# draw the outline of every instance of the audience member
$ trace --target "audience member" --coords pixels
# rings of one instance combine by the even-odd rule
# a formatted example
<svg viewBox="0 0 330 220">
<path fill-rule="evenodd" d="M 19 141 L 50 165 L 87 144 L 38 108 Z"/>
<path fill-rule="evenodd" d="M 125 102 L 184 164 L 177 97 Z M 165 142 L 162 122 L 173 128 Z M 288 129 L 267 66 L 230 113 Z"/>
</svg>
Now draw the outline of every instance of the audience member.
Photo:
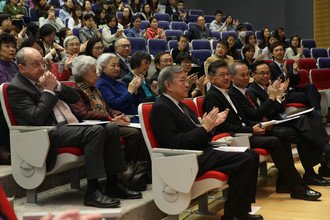
<svg viewBox="0 0 330 220">
<path fill-rule="evenodd" d="M 184 1 L 182 0 L 178 0 L 177 3 L 177 11 L 172 14 L 172 21 L 180 21 L 188 23 L 189 19 L 189 14 L 186 8 L 185 9 Z"/>
<path fill-rule="evenodd" d="M 80 95 L 79 101 L 70 105 L 78 119 L 89 120 L 95 120 L 110 121 L 115 124 L 119 125 L 119 135 L 125 139 L 125 154 L 128 164 L 134 163 L 134 167 L 144 164 L 145 167 L 148 162 L 149 154 L 140 129 L 128 127 L 131 119 L 122 113 L 114 110 L 109 107 L 102 98 L 100 92 L 94 87 L 98 79 L 98 75 L 96 69 L 96 60 L 89 56 L 81 55 L 74 60 L 72 70 L 73 76 L 76 83 L 74 87 Z M 145 190 L 147 186 L 146 175 L 139 182 L 134 179 L 131 179 L 132 183 L 128 184 L 124 183 L 129 189 L 141 191 Z M 134 171 L 132 171 L 134 175 Z"/>
<path fill-rule="evenodd" d="M 291 59 L 298 60 L 300 58 L 305 58 L 304 54 L 303 53 L 303 48 L 300 43 L 301 40 L 299 36 L 297 35 L 293 35 L 290 39 L 290 46 L 286 49 L 284 57 L 286 59 Z"/>
<path fill-rule="evenodd" d="M 255 124 L 248 121 L 240 108 L 239 104 L 227 94 L 226 90 L 231 86 L 231 76 L 226 63 L 222 61 L 216 61 L 210 65 L 208 72 L 212 86 L 206 93 L 203 104 L 203 112 L 211 112 L 215 107 L 221 110 L 229 109 L 228 116 L 225 122 L 216 127 L 215 132 L 246 133 L 254 133 L 249 139 L 251 148 L 263 148 L 268 149 L 274 163 L 279 171 L 278 186 L 287 186 L 285 193 L 290 193 L 291 198 L 314 201 L 321 197 L 322 194 L 309 188 L 303 181 L 295 167 L 291 151 L 291 144 L 289 140 L 290 134 L 284 131 L 281 138 L 272 135 L 268 135 L 266 128 L 262 128 L 259 123 Z M 247 71 L 245 78 L 248 82 L 250 74 Z M 276 192 L 284 192 L 283 188 L 277 188 Z"/>
<path fill-rule="evenodd" d="M 229 36 L 228 34 L 227 40 L 229 47 L 229 51 L 228 49 L 227 55 L 232 56 L 234 60 L 240 60 L 240 56 L 239 52 L 240 53 L 237 49 L 235 43 L 235 36 L 234 34 L 230 34 Z"/>
<path fill-rule="evenodd" d="M 119 38 L 115 43 L 115 50 L 116 54 L 119 58 L 120 72 L 119 78 L 121 78 L 123 77 L 131 71 L 130 61 L 131 57 L 129 56 L 131 52 L 131 46 L 130 41 L 126 38 Z"/>
<path fill-rule="evenodd" d="M 175 60 L 180 53 L 187 53 L 191 52 L 189 50 L 189 46 L 188 37 L 185 35 L 180 35 L 180 37 L 178 39 L 178 47 L 172 48 L 170 52 L 172 56 L 173 60 Z"/>
<path fill-rule="evenodd" d="M 286 92 L 286 96 L 285 98 L 288 103 L 292 102 L 297 103 L 302 103 L 315 108 L 314 111 L 321 115 L 321 111 L 320 102 L 321 97 L 319 93 L 314 84 L 308 83 L 303 86 L 299 88 L 296 86 L 300 83 L 299 68 L 297 61 L 293 65 L 288 63 L 284 60 L 285 46 L 280 42 L 276 42 L 270 46 L 270 51 L 272 54 L 274 59 L 270 66 L 271 80 L 275 80 L 279 78 L 283 80 L 290 78 L 289 84 L 289 88 Z"/>
<path fill-rule="evenodd" d="M 87 14 L 92 14 L 95 18 L 95 14 L 92 10 L 92 4 L 90 0 L 86 0 L 84 4 L 84 8 L 83 15 L 84 16 Z"/>
<path fill-rule="evenodd" d="M 64 28 L 61 28 L 59 32 L 57 33 L 59 40 L 59 45 L 63 45 L 63 42 L 66 37 L 70 36 L 74 35 L 73 34 L 72 30 L 66 27 L 62 27 Z"/>
<path fill-rule="evenodd" d="M 120 111 L 128 115 L 137 115 L 138 100 L 136 97 L 136 93 L 142 82 L 140 77 L 135 77 L 129 84 L 127 88 L 123 82 L 117 80 L 120 75 L 120 70 L 119 59 L 115 54 L 107 53 L 103 53 L 97 60 L 97 71 L 100 76 L 100 78 L 96 84 L 97 89 L 101 92 L 102 97 L 108 106 L 115 110 Z"/>
<path fill-rule="evenodd" d="M 112 15 L 113 14 L 115 14 L 120 11 L 123 11 L 125 5 L 123 1 L 121 0 L 112 0 L 114 1 L 110 1 L 110 6 Z"/>
<path fill-rule="evenodd" d="M 270 37 L 271 33 L 269 28 L 265 27 L 267 28 L 262 29 L 261 32 L 261 39 L 259 39 L 259 45 L 260 49 L 264 49 L 264 48 L 269 46 L 269 42 L 268 41 Z"/>
<path fill-rule="evenodd" d="M 66 21 L 65 20 L 73 17 L 71 15 L 73 12 L 74 5 L 73 0 L 64 0 L 65 4 L 63 5 L 61 10 L 59 12 L 59 17 L 62 21 Z"/>
<path fill-rule="evenodd" d="M 46 125 L 56 125 L 56 129 L 49 133 L 51 146 L 47 158 L 47 169 L 51 170 L 56 161 L 56 151 L 57 147 L 69 145 L 74 145 L 84 149 L 85 163 L 85 173 L 87 177 L 87 190 L 84 200 L 84 205 L 103 208 L 118 207 L 121 201 L 112 198 L 141 198 L 141 194 L 129 190 L 118 181 L 117 175 L 125 171 L 125 159 L 122 154 L 119 139 L 118 126 L 113 123 L 109 123 L 103 126 L 98 125 L 86 126 L 67 126 L 73 122 L 79 122 L 66 105 L 76 103 L 79 99 L 79 94 L 72 88 L 63 84 L 58 82 L 55 77 L 51 72 L 45 72 L 43 59 L 39 52 L 32 48 L 23 48 L 17 54 L 17 62 L 20 72 L 9 85 L 7 91 L 10 106 L 16 120 L 19 125 L 31 125 L 35 126 Z M 106 173 L 107 179 L 105 194 L 102 190 L 97 180 L 105 175 Z"/>
<path fill-rule="evenodd" d="M 122 81 L 128 85 L 135 77 L 140 77 L 141 79 L 141 85 L 137 90 L 136 96 L 139 102 L 139 103 L 146 102 L 151 102 L 155 101 L 156 97 L 158 94 L 157 82 L 156 81 L 152 82 L 149 86 L 149 82 L 147 82 L 148 71 L 150 66 L 151 60 L 151 56 L 147 53 L 143 51 L 137 51 L 132 55 L 131 60 L 131 68 L 132 70 L 122 78 Z"/>
<path fill-rule="evenodd" d="M 197 23 L 196 21 L 197 26 L 195 27 L 191 27 L 191 29 L 189 29 L 189 36 L 190 40 L 197 39 L 207 39 L 211 38 L 211 32 L 209 28 L 205 26 L 205 20 L 204 16 L 201 15 L 197 17 Z"/>
<path fill-rule="evenodd" d="M 261 51 L 258 45 L 258 42 L 256 40 L 256 35 L 255 37 L 254 33 L 248 33 L 245 37 L 245 45 L 251 44 L 250 45 L 254 46 L 255 50 L 254 56 L 253 57 L 254 59 L 258 59 L 258 58 L 263 55 L 260 55 Z"/>
<path fill-rule="evenodd" d="M 75 5 L 72 11 L 72 16 L 68 21 L 68 25 L 67 25 L 72 31 L 73 29 L 74 28 L 81 28 L 83 25 L 83 19 L 82 10 L 80 6 L 81 5 Z"/>
<path fill-rule="evenodd" d="M 234 58 L 228 55 L 227 54 L 227 53 L 229 49 L 229 45 L 227 41 L 223 39 L 222 39 L 217 42 L 215 52 L 211 57 L 207 58 L 204 64 L 204 70 L 207 76 L 209 65 L 212 63 L 219 60 L 226 62 L 228 66 L 232 65 L 234 62 Z"/>
<path fill-rule="evenodd" d="M 85 43 L 87 41 L 92 38 L 98 38 L 102 36 L 100 32 L 98 30 L 97 25 L 94 20 L 94 16 L 91 14 L 86 14 L 84 17 L 84 26 L 79 32 L 79 38 L 81 43 Z"/>
<path fill-rule="evenodd" d="M 141 5 L 141 0 L 132 0 L 130 4 L 130 7 L 132 11 L 134 14 L 137 13 L 141 12 L 142 4 Z"/>
<path fill-rule="evenodd" d="M 130 26 L 132 17 L 132 12 L 129 7 L 125 6 L 123 9 L 122 17 L 117 21 L 122 25 L 124 29 L 126 29 Z"/>
<path fill-rule="evenodd" d="M 50 5 L 47 5 L 44 7 L 45 13 L 46 11 L 45 16 L 41 17 L 39 17 L 39 27 L 42 27 L 45 23 L 50 24 L 54 26 L 56 30 L 57 34 L 60 30 L 61 29 L 65 27 L 65 26 L 62 21 L 59 17 L 56 17 L 55 13 L 55 9 L 54 7 Z"/>
<path fill-rule="evenodd" d="M 36 0 L 34 7 L 34 11 L 35 15 L 39 18 L 44 17 L 46 18 L 47 16 L 47 12 L 46 14 L 47 10 L 45 8 L 47 4 L 47 1 L 45 0 L 38 0 L 37 2 Z M 41 26 L 43 25 L 38 25 Z"/>
<path fill-rule="evenodd" d="M 175 0 L 167 0 L 166 4 L 165 13 L 169 14 L 171 16 L 176 12 L 178 11 L 177 5 L 177 1 Z"/>
<path fill-rule="evenodd" d="M 63 47 L 53 41 L 55 41 L 56 34 L 56 30 L 53 25 L 49 24 L 44 24 L 39 30 L 39 34 L 40 38 L 44 45 L 45 51 L 45 59 L 48 60 L 53 60 L 54 62 L 58 62 L 65 56 L 65 52 Z"/>
<path fill-rule="evenodd" d="M 321 162 L 319 170 L 320 175 L 328 176 L 330 173 L 330 154 L 329 137 L 323 125 L 320 116 L 316 113 L 312 112 L 308 114 L 300 116 L 300 118 L 286 123 L 283 125 L 291 127 L 298 131 L 300 136 L 302 137 L 302 141 L 298 144 L 299 156 L 305 171 L 304 179 L 306 183 L 313 185 L 329 185 L 329 182 L 323 179 L 315 173 L 313 166 Z M 257 61 L 252 67 L 252 75 L 255 81 L 249 86 L 248 90 L 252 101 L 258 109 L 258 114 L 254 114 L 249 110 L 244 111 L 252 118 L 257 119 L 258 117 L 262 118 L 266 117 L 268 120 L 277 119 L 282 119 L 284 107 L 286 102 L 283 98 L 284 86 L 278 81 L 269 86 L 270 74 L 269 65 L 263 61 Z M 269 102 L 274 103 L 273 107 L 269 111 L 265 109 L 269 106 Z M 274 88 L 275 84 L 280 84 L 279 88 Z M 271 94 L 275 91 L 281 94 L 276 93 L 276 97 Z M 269 94 L 264 90 L 267 89 Z"/>
<path fill-rule="evenodd" d="M 257 153 L 251 150 L 240 153 L 233 153 L 217 151 L 212 148 L 209 143 L 213 134 L 212 129 L 225 121 L 228 111 L 219 112 L 218 108 L 214 108 L 209 114 L 205 114 L 200 122 L 194 112 L 181 101 L 188 96 L 189 85 L 187 82 L 187 75 L 180 66 L 170 66 L 163 69 L 160 74 L 158 80 L 158 84 L 161 94 L 153 105 L 150 115 L 151 126 L 156 138 L 161 146 L 168 146 L 172 148 L 198 150 L 202 150 L 203 154 L 199 155 L 197 160 L 199 167 L 197 176 L 201 176 L 206 172 L 210 170 L 216 170 L 230 175 L 229 185 L 228 198 L 224 206 L 224 215 L 221 220 L 236 219 L 249 219 L 262 220 L 263 216 L 248 214 L 251 210 L 251 203 L 255 202 L 255 193 L 258 173 L 259 157 Z M 246 180 L 245 184 L 241 184 L 242 179 Z"/>
<path fill-rule="evenodd" d="M 274 34 L 285 47 L 285 48 L 289 47 L 289 43 L 286 41 L 286 37 L 284 28 L 282 27 L 277 27 L 275 30 Z"/>
<path fill-rule="evenodd" d="M 222 29 L 225 27 L 222 22 L 222 18 L 223 12 L 221 10 L 217 10 L 215 13 L 215 18 L 210 24 L 210 29 L 211 31 L 215 31 L 222 32 Z"/>
<path fill-rule="evenodd" d="M 154 17 L 150 17 L 149 22 L 149 26 L 146 30 L 146 31 L 145 35 L 146 39 L 166 39 L 166 38 L 165 34 L 164 29 L 158 27 L 158 20 Z"/>
<path fill-rule="evenodd" d="M 23 17 L 23 16 L 27 16 L 21 4 L 17 4 L 20 2 L 17 0 L 9 0 L 5 5 L 2 12 L 3 14 L 7 14 L 11 16 L 12 22 L 12 24 L 19 28 L 20 30 L 22 29 L 24 24 Z"/>
<path fill-rule="evenodd" d="M 223 26 L 220 29 L 221 33 L 223 31 L 236 31 L 237 26 L 239 25 L 239 21 L 236 19 L 235 21 L 231 15 L 227 15 L 224 24 L 223 22 Z"/>
<path fill-rule="evenodd" d="M 253 45 L 249 44 L 248 44 L 244 46 L 242 50 L 242 53 L 244 57 L 242 61 L 242 63 L 243 63 L 247 66 L 250 71 L 253 64 L 255 61 L 254 54 L 255 56 L 255 47 Z"/>
<path fill-rule="evenodd" d="M 106 21 L 107 14 L 105 9 L 104 8 L 100 8 L 97 12 L 96 15 L 95 20 L 98 26 L 98 28 L 102 28 L 107 25 L 107 19 Z"/>
<path fill-rule="evenodd" d="M 142 11 L 141 15 L 143 18 L 143 20 L 147 20 L 148 21 L 152 15 L 153 13 L 151 12 L 150 5 L 148 4 L 144 4 L 142 8 Z"/>
<path fill-rule="evenodd" d="M 89 40 L 86 46 L 86 48 L 84 54 L 88 56 L 90 56 L 96 59 L 103 54 L 104 50 L 104 46 L 103 42 L 101 38 L 93 38 Z"/>
<path fill-rule="evenodd" d="M 147 0 L 148 5 L 150 6 L 150 10 L 152 14 L 157 13 L 161 12 L 160 11 L 159 4 L 159 0 Z"/>
<path fill-rule="evenodd" d="M 279 39 L 273 34 L 271 34 L 268 40 L 268 46 L 265 47 L 262 51 L 263 58 L 266 60 L 270 60 L 274 57 L 272 57 L 272 53 L 270 51 L 270 46 L 274 43 L 279 41 Z"/>
<path fill-rule="evenodd" d="M 5 14 L 0 14 L 0 33 L 5 32 L 9 33 L 11 29 L 12 25 L 12 20 L 10 16 L 11 15 Z"/>
<path fill-rule="evenodd" d="M 126 35 L 128 37 L 133 37 L 144 38 L 145 36 L 145 31 L 140 28 L 141 26 L 141 16 L 139 15 L 133 15 L 131 21 L 131 27 L 128 31 Z"/>
<path fill-rule="evenodd" d="M 245 25 L 244 24 L 241 24 L 237 25 L 236 29 L 238 36 L 236 39 L 235 43 L 235 47 L 238 49 L 240 49 L 244 46 L 245 42 L 245 37 L 247 33 L 247 30 Z"/>
<path fill-rule="evenodd" d="M 125 33 L 124 35 L 123 26 L 120 24 L 119 24 L 116 16 L 112 14 L 112 15 L 106 17 L 106 21 L 107 21 L 106 25 L 103 27 L 102 32 L 102 37 L 104 45 L 108 47 L 110 52 L 114 52 L 115 50 L 115 45 L 114 45 L 116 40 L 123 37 L 126 37 Z"/>
<path fill-rule="evenodd" d="M 164 67 L 173 65 L 173 59 L 171 55 L 169 53 L 165 52 L 160 52 L 155 56 L 154 63 L 156 68 L 156 72 L 151 76 L 150 81 L 151 83 L 155 81 L 157 81 L 158 77 L 160 72 Z"/>
</svg>

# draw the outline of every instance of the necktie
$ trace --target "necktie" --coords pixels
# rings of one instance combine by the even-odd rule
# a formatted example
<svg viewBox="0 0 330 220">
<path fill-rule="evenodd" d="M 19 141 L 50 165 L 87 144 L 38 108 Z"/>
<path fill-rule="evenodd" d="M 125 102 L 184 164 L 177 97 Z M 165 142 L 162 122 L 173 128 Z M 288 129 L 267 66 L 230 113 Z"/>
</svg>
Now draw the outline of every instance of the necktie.
<svg viewBox="0 0 330 220">
<path fill-rule="evenodd" d="M 255 104 L 249 95 L 247 91 L 245 91 L 245 95 L 247 99 L 251 105 L 254 109 L 258 109 L 257 108 Z"/>
<path fill-rule="evenodd" d="M 58 100 L 57 104 L 56 105 L 56 106 L 63 115 L 67 121 L 68 124 L 74 123 L 78 123 L 79 122 L 75 116 L 74 116 L 69 107 L 66 103 L 61 100 Z"/>
<path fill-rule="evenodd" d="M 186 106 L 186 105 L 181 102 L 179 102 L 179 105 L 180 107 L 183 111 L 186 116 L 191 119 L 189 112 L 189 111 Z"/>
</svg>

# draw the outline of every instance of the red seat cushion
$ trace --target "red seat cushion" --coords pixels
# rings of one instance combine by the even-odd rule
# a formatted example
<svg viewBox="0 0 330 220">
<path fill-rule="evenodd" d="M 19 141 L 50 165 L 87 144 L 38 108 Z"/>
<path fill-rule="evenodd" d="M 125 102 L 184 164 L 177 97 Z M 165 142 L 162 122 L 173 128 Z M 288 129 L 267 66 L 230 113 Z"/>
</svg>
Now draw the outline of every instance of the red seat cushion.
<svg viewBox="0 0 330 220">
<path fill-rule="evenodd" d="M 218 139 L 226 137 L 231 136 L 229 133 L 220 133 L 222 134 L 218 134 L 213 137 L 212 140 L 213 141 L 220 140 Z"/>
<path fill-rule="evenodd" d="M 305 104 L 301 103 L 288 103 L 287 102 L 286 107 L 290 107 L 303 108 L 307 108 L 307 106 Z"/>
<path fill-rule="evenodd" d="M 210 178 L 216 179 L 222 181 L 227 181 L 229 177 L 227 174 L 217 171 L 212 170 L 207 172 L 201 176 L 197 177 L 195 181 L 199 181 Z"/>
<path fill-rule="evenodd" d="M 269 155 L 269 151 L 265 149 L 261 148 L 255 148 L 252 150 L 255 150 L 258 154 L 262 156 L 266 156 Z"/>
<path fill-rule="evenodd" d="M 57 148 L 57 155 L 58 155 L 65 153 L 69 153 L 77 156 L 81 156 L 85 154 L 84 153 L 83 149 L 77 147 L 71 146 L 64 146 L 66 147 L 61 147 Z"/>
</svg>

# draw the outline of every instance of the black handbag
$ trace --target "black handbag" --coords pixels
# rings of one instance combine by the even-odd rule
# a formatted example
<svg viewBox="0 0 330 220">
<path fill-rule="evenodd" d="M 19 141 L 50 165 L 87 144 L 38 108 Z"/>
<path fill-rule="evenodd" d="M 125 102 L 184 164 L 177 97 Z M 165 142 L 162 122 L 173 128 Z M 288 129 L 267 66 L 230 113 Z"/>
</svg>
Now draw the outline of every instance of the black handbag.
<svg viewBox="0 0 330 220">
<path fill-rule="evenodd" d="M 127 165 L 127 170 L 122 173 L 117 177 L 119 177 L 119 181 L 128 188 L 135 191 L 142 191 L 146 190 L 147 186 L 147 170 L 149 162 L 147 161 L 139 161 L 135 162 L 129 162 Z"/>
</svg>

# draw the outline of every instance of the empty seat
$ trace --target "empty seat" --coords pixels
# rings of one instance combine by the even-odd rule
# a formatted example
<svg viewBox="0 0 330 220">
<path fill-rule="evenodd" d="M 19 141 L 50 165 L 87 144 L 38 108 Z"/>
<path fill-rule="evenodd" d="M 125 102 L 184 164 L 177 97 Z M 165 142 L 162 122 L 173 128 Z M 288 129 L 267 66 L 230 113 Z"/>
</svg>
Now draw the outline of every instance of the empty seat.
<svg viewBox="0 0 330 220">
<path fill-rule="evenodd" d="M 195 22 L 189 22 L 188 25 L 188 29 L 192 29 L 193 27 L 197 27 L 197 23 Z"/>
<path fill-rule="evenodd" d="M 318 90 L 329 89 L 330 89 L 330 69 L 313 69 L 311 70 L 310 71 L 310 75 L 312 83 L 316 86 Z"/>
<path fill-rule="evenodd" d="M 255 30 L 255 35 L 257 40 L 262 40 L 262 38 L 261 31 L 257 30 L 256 32 Z"/>
<path fill-rule="evenodd" d="M 224 31 L 222 32 L 221 33 L 221 39 L 227 39 L 229 35 L 234 35 L 236 40 L 237 36 L 237 32 L 233 31 Z"/>
<path fill-rule="evenodd" d="M 178 39 L 182 34 L 183 36 L 183 32 L 180 30 L 165 30 L 165 33 L 167 40 L 178 40 Z"/>
<path fill-rule="evenodd" d="M 317 68 L 316 64 L 316 60 L 312 58 L 300 58 L 299 61 L 299 67 L 300 69 L 304 69 L 307 70 L 308 73 L 311 69 L 315 69 Z"/>
<path fill-rule="evenodd" d="M 188 20 L 188 22 L 196 22 L 197 21 L 197 17 L 200 15 L 196 15 L 192 14 L 193 15 L 189 15 Z"/>
<path fill-rule="evenodd" d="M 141 30 L 146 30 L 149 26 L 149 22 L 145 20 L 142 20 L 141 23 L 141 28 L 140 26 Z"/>
<path fill-rule="evenodd" d="M 203 66 L 206 59 L 211 56 L 211 50 L 202 49 L 200 50 L 192 50 L 191 53 L 193 57 L 197 60 L 198 60 L 199 64 L 199 65 Z"/>
<path fill-rule="evenodd" d="M 301 44 L 303 47 L 310 48 L 315 48 L 316 46 L 315 40 L 313 39 L 301 39 Z"/>
<path fill-rule="evenodd" d="M 211 50 L 211 48 L 210 41 L 208 40 L 197 40 L 195 39 L 191 41 L 191 45 L 193 50 L 197 50 L 204 49 Z"/>
<path fill-rule="evenodd" d="M 305 57 L 306 58 L 310 58 L 311 57 L 310 53 L 310 49 L 308 48 L 303 48 L 303 54 Z"/>
<path fill-rule="evenodd" d="M 215 21 L 215 16 L 213 15 L 206 15 L 204 16 L 206 24 L 207 23 L 211 23 L 214 19 Z"/>
<path fill-rule="evenodd" d="M 216 31 L 211 31 L 211 34 L 212 38 L 217 39 L 215 40 L 219 40 L 221 37 L 220 32 Z"/>
<path fill-rule="evenodd" d="M 311 48 L 310 53 L 311 53 L 311 57 L 315 59 L 319 58 L 320 57 L 328 57 L 328 53 L 326 48 Z"/>
<path fill-rule="evenodd" d="M 156 56 L 159 52 L 166 51 L 168 49 L 166 40 L 160 39 L 148 39 L 147 43 L 150 55 Z"/>
<path fill-rule="evenodd" d="M 147 52 L 146 42 L 145 39 L 141 38 L 128 38 L 129 42 L 130 40 L 131 46 L 131 54 L 132 54 L 136 51 L 143 51 Z"/>
<path fill-rule="evenodd" d="M 171 21 L 170 16 L 169 14 L 165 13 L 155 13 L 154 16 L 158 21 L 166 21 L 170 22 Z"/>
<path fill-rule="evenodd" d="M 170 24 L 171 29 L 174 30 L 181 30 L 183 32 L 186 30 L 188 30 L 188 25 L 184 22 L 176 21 L 172 21 Z"/>
<path fill-rule="evenodd" d="M 190 9 L 189 12 L 190 15 L 203 15 L 204 14 L 203 10 L 199 9 Z"/>
<path fill-rule="evenodd" d="M 321 57 L 317 59 L 317 65 L 319 69 L 324 68 L 329 68 L 330 70 L 330 57 Z"/>
<path fill-rule="evenodd" d="M 164 29 L 164 30 L 168 30 L 169 28 L 169 22 L 167 21 L 158 21 L 158 27 Z"/>
<path fill-rule="evenodd" d="M 117 19 L 122 19 L 123 15 L 123 12 L 122 11 L 118 11 L 117 13 L 116 11 L 116 15 Z"/>
<path fill-rule="evenodd" d="M 172 49 L 178 47 L 178 41 L 176 40 L 169 40 L 168 43 L 168 47 L 170 51 Z"/>
<path fill-rule="evenodd" d="M 305 84 L 310 83 L 309 72 L 304 69 L 300 69 L 298 72 L 300 79 L 299 83 L 297 87 L 303 87 Z"/>
<path fill-rule="evenodd" d="M 74 36 L 78 37 L 79 39 L 79 33 L 82 28 L 73 28 L 72 32 Z"/>
</svg>

